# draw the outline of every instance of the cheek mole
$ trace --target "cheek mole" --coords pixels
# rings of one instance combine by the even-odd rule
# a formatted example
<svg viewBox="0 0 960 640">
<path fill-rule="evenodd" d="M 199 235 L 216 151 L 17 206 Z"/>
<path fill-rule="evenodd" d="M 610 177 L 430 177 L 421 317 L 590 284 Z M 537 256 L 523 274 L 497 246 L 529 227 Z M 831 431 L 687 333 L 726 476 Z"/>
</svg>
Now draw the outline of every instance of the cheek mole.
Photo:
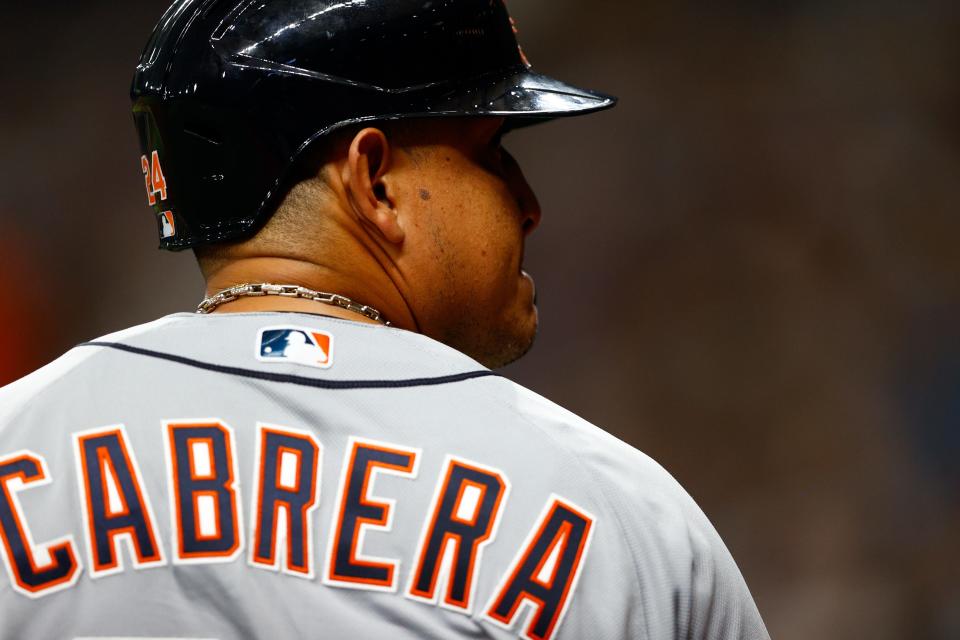
<svg viewBox="0 0 960 640">
<path fill-rule="evenodd" d="M 426 201 L 430 200 L 431 196 L 430 192 L 428 190 L 421 188 L 419 191 L 419 195 L 422 200 Z"/>
</svg>

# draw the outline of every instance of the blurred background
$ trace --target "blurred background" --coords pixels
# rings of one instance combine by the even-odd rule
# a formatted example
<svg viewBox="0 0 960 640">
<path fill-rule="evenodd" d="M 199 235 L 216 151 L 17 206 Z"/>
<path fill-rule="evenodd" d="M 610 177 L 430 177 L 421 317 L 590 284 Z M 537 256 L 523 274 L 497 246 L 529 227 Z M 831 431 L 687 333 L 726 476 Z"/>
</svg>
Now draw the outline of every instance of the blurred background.
<svg viewBox="0 0 960 640">
<path fill-rule="evenodd" d="M 741 0 L 737 1 L 509 0 L 525 50 L 537 70 L 621 96 L 620 106 L 611 112 L 516 132 L 506 141 L 541 198 L 545 220 L 528 247 L 527 269 L 537 278 L 543 329 L 533 352 L 504 373 L 655 456 L 686 487 L 709 515 L 738 560 L 774 639 L 958 639 L 960 632 L 960 252 L 960 4 L 953 0 Z M 0 42 L 0 385 L 16 379 L 85 339 L 196 306 L 203 287 L 191 255 L 156 252 L 156 223 L 147 205 L 127 93 L 136 58 L 168 1 L 50 0 L 5 7 Z"/>
</svg>

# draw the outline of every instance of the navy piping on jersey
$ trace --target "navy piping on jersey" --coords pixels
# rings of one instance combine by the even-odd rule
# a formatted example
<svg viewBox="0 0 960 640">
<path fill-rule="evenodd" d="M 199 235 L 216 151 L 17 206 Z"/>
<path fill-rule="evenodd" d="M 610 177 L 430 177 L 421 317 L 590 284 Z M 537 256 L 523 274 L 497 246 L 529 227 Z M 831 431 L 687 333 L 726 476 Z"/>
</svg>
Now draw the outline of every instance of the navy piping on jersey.
<svg viewBox="0 0 960 640">
<path fill-rule="evenodd" d="M 103 347 L 168 361 L 209 371 L 273 382 L 278 382 L 325 389 L 365 389 L 402 388 L 439 385 L 459 382 L 472 379 L 499 375 L 488 369 L 434 377 L 392 380 L 323 380 L 289 374 L 273 373 L 205 362 L 173 354 L 155 351 L 118 343 L 93 341 L 79 344 L 78 347 Z"/>
</svg>

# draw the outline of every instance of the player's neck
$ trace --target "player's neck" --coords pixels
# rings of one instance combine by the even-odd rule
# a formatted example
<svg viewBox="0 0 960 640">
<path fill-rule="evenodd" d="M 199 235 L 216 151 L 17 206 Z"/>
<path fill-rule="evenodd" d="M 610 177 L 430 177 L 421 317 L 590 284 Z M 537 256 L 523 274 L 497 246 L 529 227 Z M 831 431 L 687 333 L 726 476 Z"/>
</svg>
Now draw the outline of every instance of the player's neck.
<svg viewBox="0 0 960 640">
<path fill-rule="evenodd" d="M 256 256 L 233 260 L 208 276 L 206 290 L 207 297 L 235 285 L 246 283 L 292 284 L 327 293 L 335 293 L 376 309 L 395 327 L 416 330 L 416 323 L 403 299 L 386 278 L 377 278 L 375 274 L 364 274 L 360 265 L 353 265 L 348 276 L 334 268 L 292 258 Z M 217 307 L 213 313 L 227 313 L 283 311 L 322 314 L 359 322 L 378 323 L 358 313 L 312 300 L 274 296 L 244 297 Z"/>
</svg>

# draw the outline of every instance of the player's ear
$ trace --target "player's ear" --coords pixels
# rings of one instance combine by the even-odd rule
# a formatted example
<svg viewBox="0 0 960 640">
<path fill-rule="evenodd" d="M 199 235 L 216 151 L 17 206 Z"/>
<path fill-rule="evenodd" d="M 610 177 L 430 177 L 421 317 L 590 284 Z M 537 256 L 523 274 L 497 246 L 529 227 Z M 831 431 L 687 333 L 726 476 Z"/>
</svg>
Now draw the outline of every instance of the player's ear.
<svg viewBox="0 0 960 640">
<path fill-rule="evenodd" d="M 399 244 L 404 240 L 404 232 L 400 225 L 395 201 L 387 178 L 392 165 L 391 143 L 381 129 L 373 128 L 365 128 L 356 134 L 350 144 L 347 160 L 342 169 L 342 180 L 350 197 L 355 212 L 365 226 L 373 230 L 390 243 Z"/>
</svg>

